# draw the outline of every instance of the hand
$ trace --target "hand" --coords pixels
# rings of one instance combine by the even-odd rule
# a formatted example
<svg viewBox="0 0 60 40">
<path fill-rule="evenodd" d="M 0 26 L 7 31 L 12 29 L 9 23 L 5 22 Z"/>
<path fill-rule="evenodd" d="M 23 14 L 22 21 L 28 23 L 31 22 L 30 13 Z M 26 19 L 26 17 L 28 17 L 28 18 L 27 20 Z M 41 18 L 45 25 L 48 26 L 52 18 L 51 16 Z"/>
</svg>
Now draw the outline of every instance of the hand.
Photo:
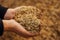
<svg viewBox="0 0 60 40">
<path fill-rule="evenodd" d="M 3 20 L 4 28 L 5 31 L 12 31 L 24 37 L 28 37 L 26 38 L 36 36 L 35 34 L 29 32 L 22 27 L 24 26 L 22 26 L 14 20 Z"/>
<path fill-rule="evenodd" d="M 15 15 L 15 10 L 13 9 L 8 9 L 4 17 L 4 19 L 12 19 Z"/>
<path fill-rule="evenodd" d="M 4 19 L 10 19 L 14 18 L 15 14 L 16 14 L 16 10 L 21 8 L 19 7 L 15 7 L 17 8 L 9 8 L 4 16 Z"/>
<path fill-rule="evenodd" d="M 10 19 L 14 18 L 14 17 L 16 13 L 15 11 L 21 7 L 15 7 L 17 8 L 12 9 L 14 8 L 9 8 L 4 16 L 4 19 Z"/>
</svg>

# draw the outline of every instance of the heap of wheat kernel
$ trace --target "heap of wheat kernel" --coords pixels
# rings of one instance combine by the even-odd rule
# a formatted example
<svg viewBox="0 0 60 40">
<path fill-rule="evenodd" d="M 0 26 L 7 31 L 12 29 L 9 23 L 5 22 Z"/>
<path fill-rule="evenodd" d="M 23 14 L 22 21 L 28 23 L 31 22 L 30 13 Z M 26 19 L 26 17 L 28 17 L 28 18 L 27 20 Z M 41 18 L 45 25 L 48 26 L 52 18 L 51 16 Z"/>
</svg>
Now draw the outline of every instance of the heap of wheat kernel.
<svg viewBox="0 0 60 40">
<path fill-rule="evenodd" d="M 16 10 L 16 14 L 14 18 L 18 23 L 19 23 L 28 31 L 33 32 L 31 33 L 36 33 L 40 32 L 40 20 L 39 15 L 40 17 L 39 13 L 40 15 L 40 10 L 38 8 L 31 6 L 21 6 L 18 8 L 16 8 L 15 12 Z"/>
</svg>

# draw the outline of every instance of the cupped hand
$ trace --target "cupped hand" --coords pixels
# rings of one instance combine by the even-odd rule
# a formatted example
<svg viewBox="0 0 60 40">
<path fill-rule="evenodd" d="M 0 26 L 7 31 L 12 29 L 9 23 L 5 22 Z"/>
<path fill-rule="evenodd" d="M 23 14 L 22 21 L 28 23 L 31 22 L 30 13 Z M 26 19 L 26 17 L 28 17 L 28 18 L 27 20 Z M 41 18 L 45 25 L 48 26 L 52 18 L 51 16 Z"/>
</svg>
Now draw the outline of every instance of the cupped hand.
<svg viewBox="0 0 60 40">
<path fill-rule="evenodd" d="M 7 10 L 4 16 L 4 19 L 12 19 L 15 15 L 15 9 L 11 8 L 7 9 Z"/>
<path fill-rule="evenodd" d="M 4 28 L 5 31 L 10 31 L 14 32 L 23 37 L 27 37 L 27 38 L 36 36 L 36 34 L 31 33 L 25 29 L 24 30 L 23 26 L 16 22 L 16 21 L 12 19 L 10 20 L 3 20 Z"/>
</svg>

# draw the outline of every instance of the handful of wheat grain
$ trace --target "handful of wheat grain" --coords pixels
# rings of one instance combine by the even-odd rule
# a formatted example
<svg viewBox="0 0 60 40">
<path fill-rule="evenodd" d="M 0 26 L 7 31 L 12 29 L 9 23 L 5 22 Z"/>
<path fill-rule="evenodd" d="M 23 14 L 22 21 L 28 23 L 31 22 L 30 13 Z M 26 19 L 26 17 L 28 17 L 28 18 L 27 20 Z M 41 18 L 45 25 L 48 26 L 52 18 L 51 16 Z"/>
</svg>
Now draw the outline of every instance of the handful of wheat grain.
<svg viewBox="0 0 60 40">
<path fill-rule="evenodd" d="M 17 22 L 21 24 L 26 30 L 32 32 L 32 33 L 36 33 L 40 32 L 40 22 L 39 15 L 40 17 L 39 13 L 40 15 L 40 10 L 38 8 L 31 6 L 22 6 L 18 8 L 16 8 L 16 14 L 14 18 Z"/>
</svg>

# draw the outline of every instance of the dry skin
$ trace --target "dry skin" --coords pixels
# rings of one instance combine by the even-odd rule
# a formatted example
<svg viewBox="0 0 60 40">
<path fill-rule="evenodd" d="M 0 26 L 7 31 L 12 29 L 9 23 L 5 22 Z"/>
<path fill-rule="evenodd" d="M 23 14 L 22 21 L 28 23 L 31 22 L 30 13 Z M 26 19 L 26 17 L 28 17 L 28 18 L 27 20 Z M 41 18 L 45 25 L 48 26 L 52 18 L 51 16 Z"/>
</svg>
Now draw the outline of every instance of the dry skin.
<svg viewBox="0 0 60 40">
<path fill-rule="evenodd" d="M 15 15 L 14 19 L 19 23 L 27 30 L 33 33 L 37 33 L 40 32 L 40 22 L 39 15 L 40 17 L 39 13 L 40 15 L 40 10 L 38 8 L 31 6 L 21 6 L 21 7 L 15 10 L 16 11 L 16 15 Z"/>
</svg>

